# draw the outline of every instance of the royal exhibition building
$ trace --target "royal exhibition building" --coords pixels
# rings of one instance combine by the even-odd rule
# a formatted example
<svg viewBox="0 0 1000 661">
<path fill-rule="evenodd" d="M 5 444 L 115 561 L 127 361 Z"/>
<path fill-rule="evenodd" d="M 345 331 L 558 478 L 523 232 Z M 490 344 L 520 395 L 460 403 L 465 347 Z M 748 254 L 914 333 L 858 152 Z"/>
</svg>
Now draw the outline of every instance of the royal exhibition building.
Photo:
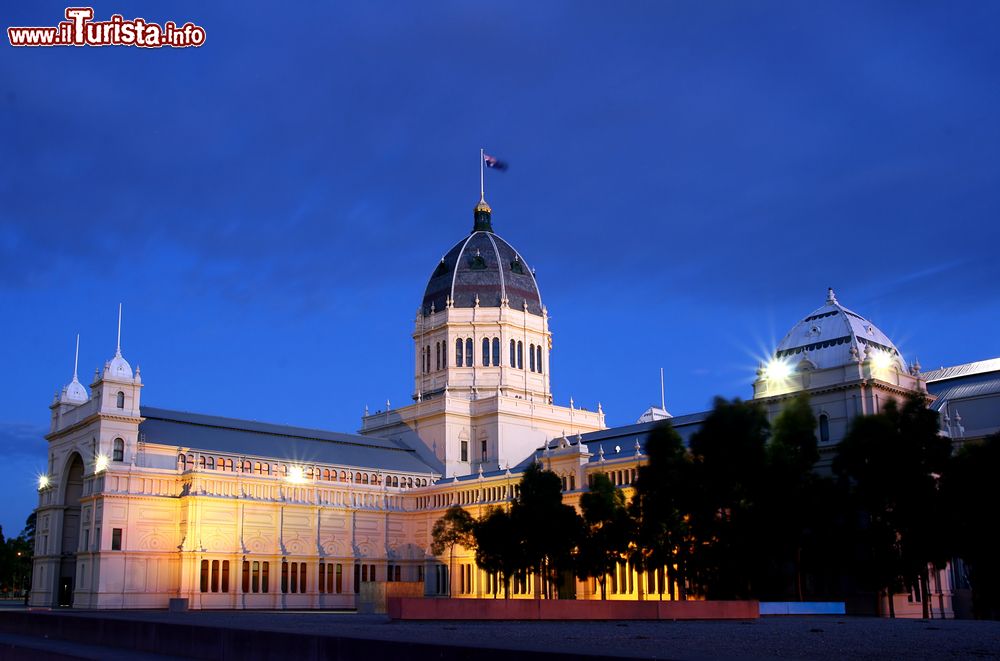
<svg viewBox="0 0 1000 661">
<path fill-rule="evenodd" d="M 608 429 L 603 411 L 559 404 L 550 387 L 551 336 L 548 313 L 532 268 L 517 250 L 494 232 L 491 207 L 482 199 L 474 210 L 474 226 L 433 267 L 412 329 L 414 378 L 412 404 L 365 413 L 356 433 L 324 431 L 156 408 L 141 401 L 142 379 L 119 348 L 86 388 L 75 374 L 52 403 L 46 475 L 40 479 L 31 605 L 105 609 L 166 608 L 171 599 L 185 599 L 193 609 L 297 609 L 360 608 L 365 599 L 391 588 L 428 596 L 484 597 L 497 593 L 496 579 L 477 569 L 472 553 L 460 547 L 452 560 L 431 553 L 431 528 L 450 505 L 459 504 L 476 516 L 488 507 L 512 501 L 525 468 L 538 461 L 561 478 L 565 502 L 576 505 L 594 473 L 606 473 L 619 488 L 628 490 L 645 458 L 645 444 L 653 427 L 667 417 L 686 442 L 708 413 L 671 416 L 663 407 L 651 407 L 632 425 Z M 817 308 L 787 322 L 790 329 L 747 390 L 772 419 L 792 397 L 807 392 L 818 423 L 819 471 L 828 470 L 834 449 L 853 421 L 911 393 L 926 393 L 940 415 L 941 431 L 957 444 L 1000 430 L 1000 358 L 928 371 L 905 360 L 891 340 L 860 312 L 847 308 L 832 290 L 817 293 Z M 608 597 L 617 600 L 643 599 L 643 585 L 663 599 L 663 574 L 644 576 L 624 563 Z M 933 573 L 930 590 L 949 613 L 958 575 L 951 569 Z M 514 580 L 511 599 L 533 598 L 537 589 L 531 580 Z M 576 581 L 575 599 L 600 598 L 594 581 Z M 895 596 L 897 614 L 918 614 L 920 609 L 903 594 Z"/>
</svg>

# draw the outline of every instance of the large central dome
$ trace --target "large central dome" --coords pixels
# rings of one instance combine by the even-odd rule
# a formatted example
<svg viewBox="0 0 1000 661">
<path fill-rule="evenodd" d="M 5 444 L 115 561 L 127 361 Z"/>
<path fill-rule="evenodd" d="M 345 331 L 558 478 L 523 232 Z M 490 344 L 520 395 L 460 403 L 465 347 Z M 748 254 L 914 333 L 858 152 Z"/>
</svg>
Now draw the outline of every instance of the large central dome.
<svg viewBox="0 0 1000 661">
<path fill-rule="evenodd" d="M 508 243 L 493 232 L 490 207 L 481 200 L 475 209 L 475 224 L 471 234 L 454 245 L 438 263 L 427 285 L 422 304 L 423 314 L 444 310 L 450 301 L 455 308 L 500 307 L 505 300 L 512 309 L 524 309 L 533 314 L 542 315 L 541 298 L 533 272 L 518 252 Z"/>
</svg>

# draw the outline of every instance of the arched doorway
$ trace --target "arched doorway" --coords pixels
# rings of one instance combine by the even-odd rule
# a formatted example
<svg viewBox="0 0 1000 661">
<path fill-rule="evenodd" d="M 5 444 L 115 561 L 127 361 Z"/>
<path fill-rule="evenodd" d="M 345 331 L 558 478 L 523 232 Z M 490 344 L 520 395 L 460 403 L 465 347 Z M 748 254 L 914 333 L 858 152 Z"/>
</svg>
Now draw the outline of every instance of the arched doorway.
<svg viewBox="0 0 1000 661">
<path fill-rule="evenodd" d="M 56 606 L 72 606 L 76 575 L 76 555 L 79 544 L 81 520 L 81 507 L 80 503 L 83 487 L 84 464 L 80 454 L 74 453 L 65 473 L 65 484 L 63 492 L 63 512 L 58 585 Z"/>
</svg>

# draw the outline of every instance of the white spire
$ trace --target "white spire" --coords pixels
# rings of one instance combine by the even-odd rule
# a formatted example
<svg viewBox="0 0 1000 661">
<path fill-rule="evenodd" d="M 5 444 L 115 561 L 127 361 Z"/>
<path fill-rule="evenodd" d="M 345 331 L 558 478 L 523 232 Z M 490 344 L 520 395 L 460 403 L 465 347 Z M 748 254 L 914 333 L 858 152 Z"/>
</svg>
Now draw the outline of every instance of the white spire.
<svg viewBox="0 0 1000 661">
<path fill-rule="evenodd" d="M 104 378 L 133 379 L 133 372 L 131 366 L 123 357 L 121 351 L 121 333 L 122 305 L 120 302 L 118 313 L 117 341 L 116 348 L 116 352 L 114 358 L 105 366 Z"/>
<path fill-rule="evenodd" d="M 118 318 L 117 342 L 116 355 L 119 356 L 121 355 L 121 331 L 122 309 L 122 303 L 119 303 Z"/>
<path fill-rule="evenodd" d="M 481 148 L 480 153 L 480 157 L 479 161 L 480 167 L 481 189 L 481 202 L 485 202 L 484 191 L 484 171 L 485 155 L 484 150 L 485 149 Z"/>
<path fill-rule="evenodd" d="M 79 334 L 77 334 L 76 341 L 73 376 L 71 383 L 64 388 L 60 400 L 61 402 L 73 404 L 80 404 L 86 402 L 89 398 L 86 390 L 78 379 Z"/>
</svg>

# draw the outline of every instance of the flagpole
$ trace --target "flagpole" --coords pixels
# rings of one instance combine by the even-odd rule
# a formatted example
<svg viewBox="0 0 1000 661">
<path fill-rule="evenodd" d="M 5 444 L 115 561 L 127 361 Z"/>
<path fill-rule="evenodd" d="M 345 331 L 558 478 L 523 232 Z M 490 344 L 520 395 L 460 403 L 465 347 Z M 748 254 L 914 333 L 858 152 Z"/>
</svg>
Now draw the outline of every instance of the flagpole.
<svg viewBox="0 0 1000 661">
<path fill-rule="evenodd" d="M 484 192 L 484 150 L 485 149 L 481 148 L 480 153 L 480 160 L 479 158 L 481 181 L 481 201 L 485 201 Z"/>
</svg>

